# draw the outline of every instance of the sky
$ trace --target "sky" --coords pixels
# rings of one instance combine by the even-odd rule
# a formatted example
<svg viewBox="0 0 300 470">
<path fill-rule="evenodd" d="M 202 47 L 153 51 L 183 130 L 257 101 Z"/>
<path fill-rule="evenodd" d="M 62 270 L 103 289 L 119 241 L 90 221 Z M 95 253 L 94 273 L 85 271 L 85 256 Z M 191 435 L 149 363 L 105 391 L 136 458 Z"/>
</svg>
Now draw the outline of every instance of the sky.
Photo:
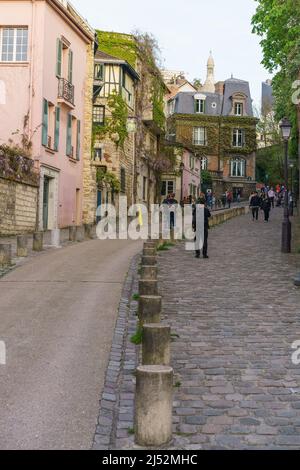
<svg viewBox="0 0 300 470">
<path fill-rule="evenodd" d="M 261 64 L 262 56 L 261 48 L 259 44 L 260 38 L 251 33 L 251 18 L 255 11 L 257 5 L 256 0 L 124 0 L 71 0 L 72 4 L 94 28 L 118 32 L 130 33 L 136 30 L 152 33 L 156 38 L 160 46 L 164 69 L 184 71 L 187 79 L 201 78 L 203 83 L 206 76 L 206 63 L 211 49 L 215 62 L 215 81 L 224 80 L 232 75 L 237 78 L 249 81 L 254 105 L 259 108 L 261 100 L 261 83 L 271 77 Z"/>
</svg>

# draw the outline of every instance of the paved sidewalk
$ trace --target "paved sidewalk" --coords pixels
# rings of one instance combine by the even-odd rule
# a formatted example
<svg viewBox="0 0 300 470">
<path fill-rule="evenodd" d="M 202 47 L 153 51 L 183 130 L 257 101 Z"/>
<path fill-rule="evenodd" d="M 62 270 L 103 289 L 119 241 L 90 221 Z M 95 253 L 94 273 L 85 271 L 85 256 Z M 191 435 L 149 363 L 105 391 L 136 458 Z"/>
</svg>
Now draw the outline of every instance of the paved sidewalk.
<svg viewBox="0 0 300 470">
<path fill-rule="evenodd" d="M 250 214 L 236 218 L 211 230 L 209 234 L 209 260 L 195 259 L 192 252 L 185 251 L 183 242 L 161 256 L 159 260 L 159 287 L 163 294 L 164 322 L 169 323 L 173 333 L 180 335 L 172 344 L 172 359 L 177 385 L 175 396 L 174 419 L 175 446 L 190 449 L 300 448 L 300 366 L 293 365 L 291 358 L 293 351 L 291 347 L 293 342 L 300 339 L 300 289 L 294 288 L 292 280 L 297 268 L 300 256 L 280 254 L 282 209 L 275 209 L 268 224 L 262 221 L 252 222 Z"/>
</svg>

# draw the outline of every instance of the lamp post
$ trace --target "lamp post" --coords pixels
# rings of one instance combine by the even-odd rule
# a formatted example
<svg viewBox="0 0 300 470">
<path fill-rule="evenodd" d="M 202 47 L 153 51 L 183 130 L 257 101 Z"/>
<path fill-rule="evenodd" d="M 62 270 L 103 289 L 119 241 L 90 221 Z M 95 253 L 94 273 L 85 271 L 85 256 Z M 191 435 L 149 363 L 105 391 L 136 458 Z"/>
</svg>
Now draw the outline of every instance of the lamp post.
<svg viewBox="0 0 300 470">
<path fill-rule="evenodd" d="M 291 188 L 290 186 L 291 192 L 291 204 L 288 205 L 290 205 L 289 210 L 290 215 L 293 216 L 294 202 L 294 197 L 293 192 L 294 194 L 293 176 L 293 171 L 294 165 L 293 163 L 289 163 L 289 167 L 291 170 Z M 289 202 L 290 204 L 290 201 Z"/>
<path fill-rule="evenodd" d="M 181 188 L 180 203 L 182 203 L 183 199 L 183 172 L 185 168 L 185 166 L 183 162 L 182 163 L 181 161 L 179 169 L 180 167 L 181 179 Z"/>
<path fill-rule="evenodd" d="M 284 150 L 285 154 L 284 165 L 285 190 L 284 218 L 282 225 L 282 244 L 281 249 L 282 253 L 291 253 L 291 223 L 289 217 L 289 211 L 288 188 L 288 144 L 291 133 L 292 126 L 290 122 L 287 118 L 283 118 L 278 126 L 280 127 L 284 143 Z"/>
</svg>

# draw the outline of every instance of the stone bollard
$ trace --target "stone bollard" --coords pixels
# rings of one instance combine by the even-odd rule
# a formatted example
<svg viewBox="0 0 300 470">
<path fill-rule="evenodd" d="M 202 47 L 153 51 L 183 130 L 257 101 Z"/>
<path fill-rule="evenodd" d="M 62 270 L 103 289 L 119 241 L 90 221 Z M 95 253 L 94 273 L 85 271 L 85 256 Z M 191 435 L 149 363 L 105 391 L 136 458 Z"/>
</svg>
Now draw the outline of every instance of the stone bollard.
<svg viewBox="0 0 300 470">
<path fill-rule="evenodd" d="M 78 242 L 82 242 L 84 240 L 84 236 L 83 229 L 81 226 L 76 226 L 76 241 Z"/>
<path fill-rule="evenodd" d="M 18 235 L 17 238 L 17 253 L 16 251 L 17 257 L 27 257 L 28 255 L 28 251 L 27 246 L 28 240 L 27 235 Z"/>
<path fill-rule="evenodd" d="M 76 226 L 69 226 L 69 241 L 74 242 L 76 241 Z"/>
<path fill-rule="evenodd" d="M 43 232 L 34 232 L 33 235 L 33 251 L 42 251 L 43 249 Z"/>
<path fill-rule="evenodd" d="M 94 238 L 92 236 L 92 225 L 90 224 L 84 224 L 84 234 L 85 238 L 90 239 Z"/>
<path fill-rule="evenodd" d="M 12 265 L 11 264 L 11 257 L 12 259 L 11 250 L 11 244 L 0 244 L 0 267 L 4 267 Z"/>
<path fill-rule="evenodd" d="M 56 228 L 51 230 L 51 245 L 55 247 L 60 247 L 60 229 Z"/>
<path fill-rule="evenodd" d="M 143 251 L 143 256 L 156 256 L 156 248 L 149 248 L 144 246 Z"/>
<path fill-rule="evenodd" d="M 175 242 L 175 232 L 174 228 L 171 228 L 170 231 L 170 242 L 173 243 Z"/>
<path fill-rule="evenodd" d="M 159 323 L 160 321 L 161 314 L 162 300 L 161 296 L 140 295 L 138 305 L 138 314 L 141 325 L 145 323 Z"/>
<path fill-rule="evenodd" d="M 135 412 L 135 443 L 141 446 L 160 446 L 166 444 L 172 440 L 172 412 L 173 390 L 173 370 L 171 367 L 159 365 L 145 365 L 137 367 L 136 375 Z"/>
<path fill-rule="evenodd" d="M 140 279 L 139 282 L 139 294 L 142 295 L 158 295 L 158 284 L 156 279 L 154 280 L 144 279 Z"/>
<path fill-rule="evenodd" d="M 163 365 L 167 366 L 170 365 L 170 327 L 165 325 L 157 324 L 144 324 L 143 328 L 142 345 L 142 365 Z"/>
<path fill-rule="evenodd" d="M 150 280 L 156 280 L 157 278 L 157 266 L 146 266 L 142 265 L 141 268 L 141 279 Z"/>
<path fill-rule="evenodd" d="M 152 266 L 156 266 L 157 264 L 157 257 L 155 256 L 144 256 L 143 254 L 141 264 L 143 265 Z"/>
</svg>

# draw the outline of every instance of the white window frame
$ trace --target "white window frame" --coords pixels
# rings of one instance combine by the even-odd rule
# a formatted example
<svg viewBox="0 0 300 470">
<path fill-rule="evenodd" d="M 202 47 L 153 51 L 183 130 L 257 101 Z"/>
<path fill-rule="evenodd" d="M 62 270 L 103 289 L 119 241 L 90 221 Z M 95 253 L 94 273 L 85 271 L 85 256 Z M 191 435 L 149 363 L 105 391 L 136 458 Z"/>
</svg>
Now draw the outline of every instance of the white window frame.
<svg viewBox="0 0 300 470">
<path fill-rule="evenodd" d="M 202 157 L 200 162 L 201 168 L 201 170 L 207 170 L 208 168 L 208 158 L 206 157 Z"/>
<path fill-rule="evenodd" d="M 206 127 L 194 127 L 193 130 L 193 144 L 196 146 L 206 146 L 207 144 L 207 131 Z"/>
<path fill-rule="evenodd" d="M 175 181 L 173 180 L 162 180 L 162 184 L 165 183 L 166 183 L 166 189 L 164 193 L 162 193 L 162 187 L 161 190 L 161 196 L 166 196 L 171 193 L 175 193 L 176 188 L 175 187 Z M 172 191 L 167 190 L 169 189 L 169 183 L 172 183 L 172 189 L 173 187 Z"/>
<path fill-rule="evenodd" d="M 234 105 L 234 114 L 237 116 L 243 116 L 243 110 L 244 106 L 242 102 L 235 102 Z"/>
<path fill-rule="evenodd" d="M 28 45 L 29 33 L 28 26 L 0 26 L 0 63 L 13 63 L 11 62 L 21 63 L 28 62 Z M 3 45 L 3 35 L 4 29 L 10 29 L 14 31 L 13 38 L 13 56 L 11 60 L 3 60 L 3 53 L 2 49 Z M 27 40 L 26 57 L 25 59 L 19 60 L 16 59 L 17 51 L 17 30 L 21 30 L 25 31 L 26 29 L 27 33 Z"/>
<path fill-rule="evenodd" d="M 240 148 L 244 147 L 245 134 L 243 129 L 234 129 L 233 132 L 233 141 L 232 143 L 233 147 Z M 241 135 L 241 140 L 239 138 Z M 240 140 L 240 144 L 239 141 L 239 139 Z"/>
<path fill-rule="evenodd" d="M 246 176 L 246 163 L 245 159 L 237 157 L 238 158 L 232 158 L 230 162 L 230 176 L 233 177 L 240 177 L 242 178 Z"/>
<path fill-rule="evenodd" d="M 195 100 L 196 102 L 196 106 L 195 104 L 196 109 L 196 113 L 199 114 L 204 114 L 205 110 L 205 100 L 203 99 L 197 99 Z"/>
</svg>

